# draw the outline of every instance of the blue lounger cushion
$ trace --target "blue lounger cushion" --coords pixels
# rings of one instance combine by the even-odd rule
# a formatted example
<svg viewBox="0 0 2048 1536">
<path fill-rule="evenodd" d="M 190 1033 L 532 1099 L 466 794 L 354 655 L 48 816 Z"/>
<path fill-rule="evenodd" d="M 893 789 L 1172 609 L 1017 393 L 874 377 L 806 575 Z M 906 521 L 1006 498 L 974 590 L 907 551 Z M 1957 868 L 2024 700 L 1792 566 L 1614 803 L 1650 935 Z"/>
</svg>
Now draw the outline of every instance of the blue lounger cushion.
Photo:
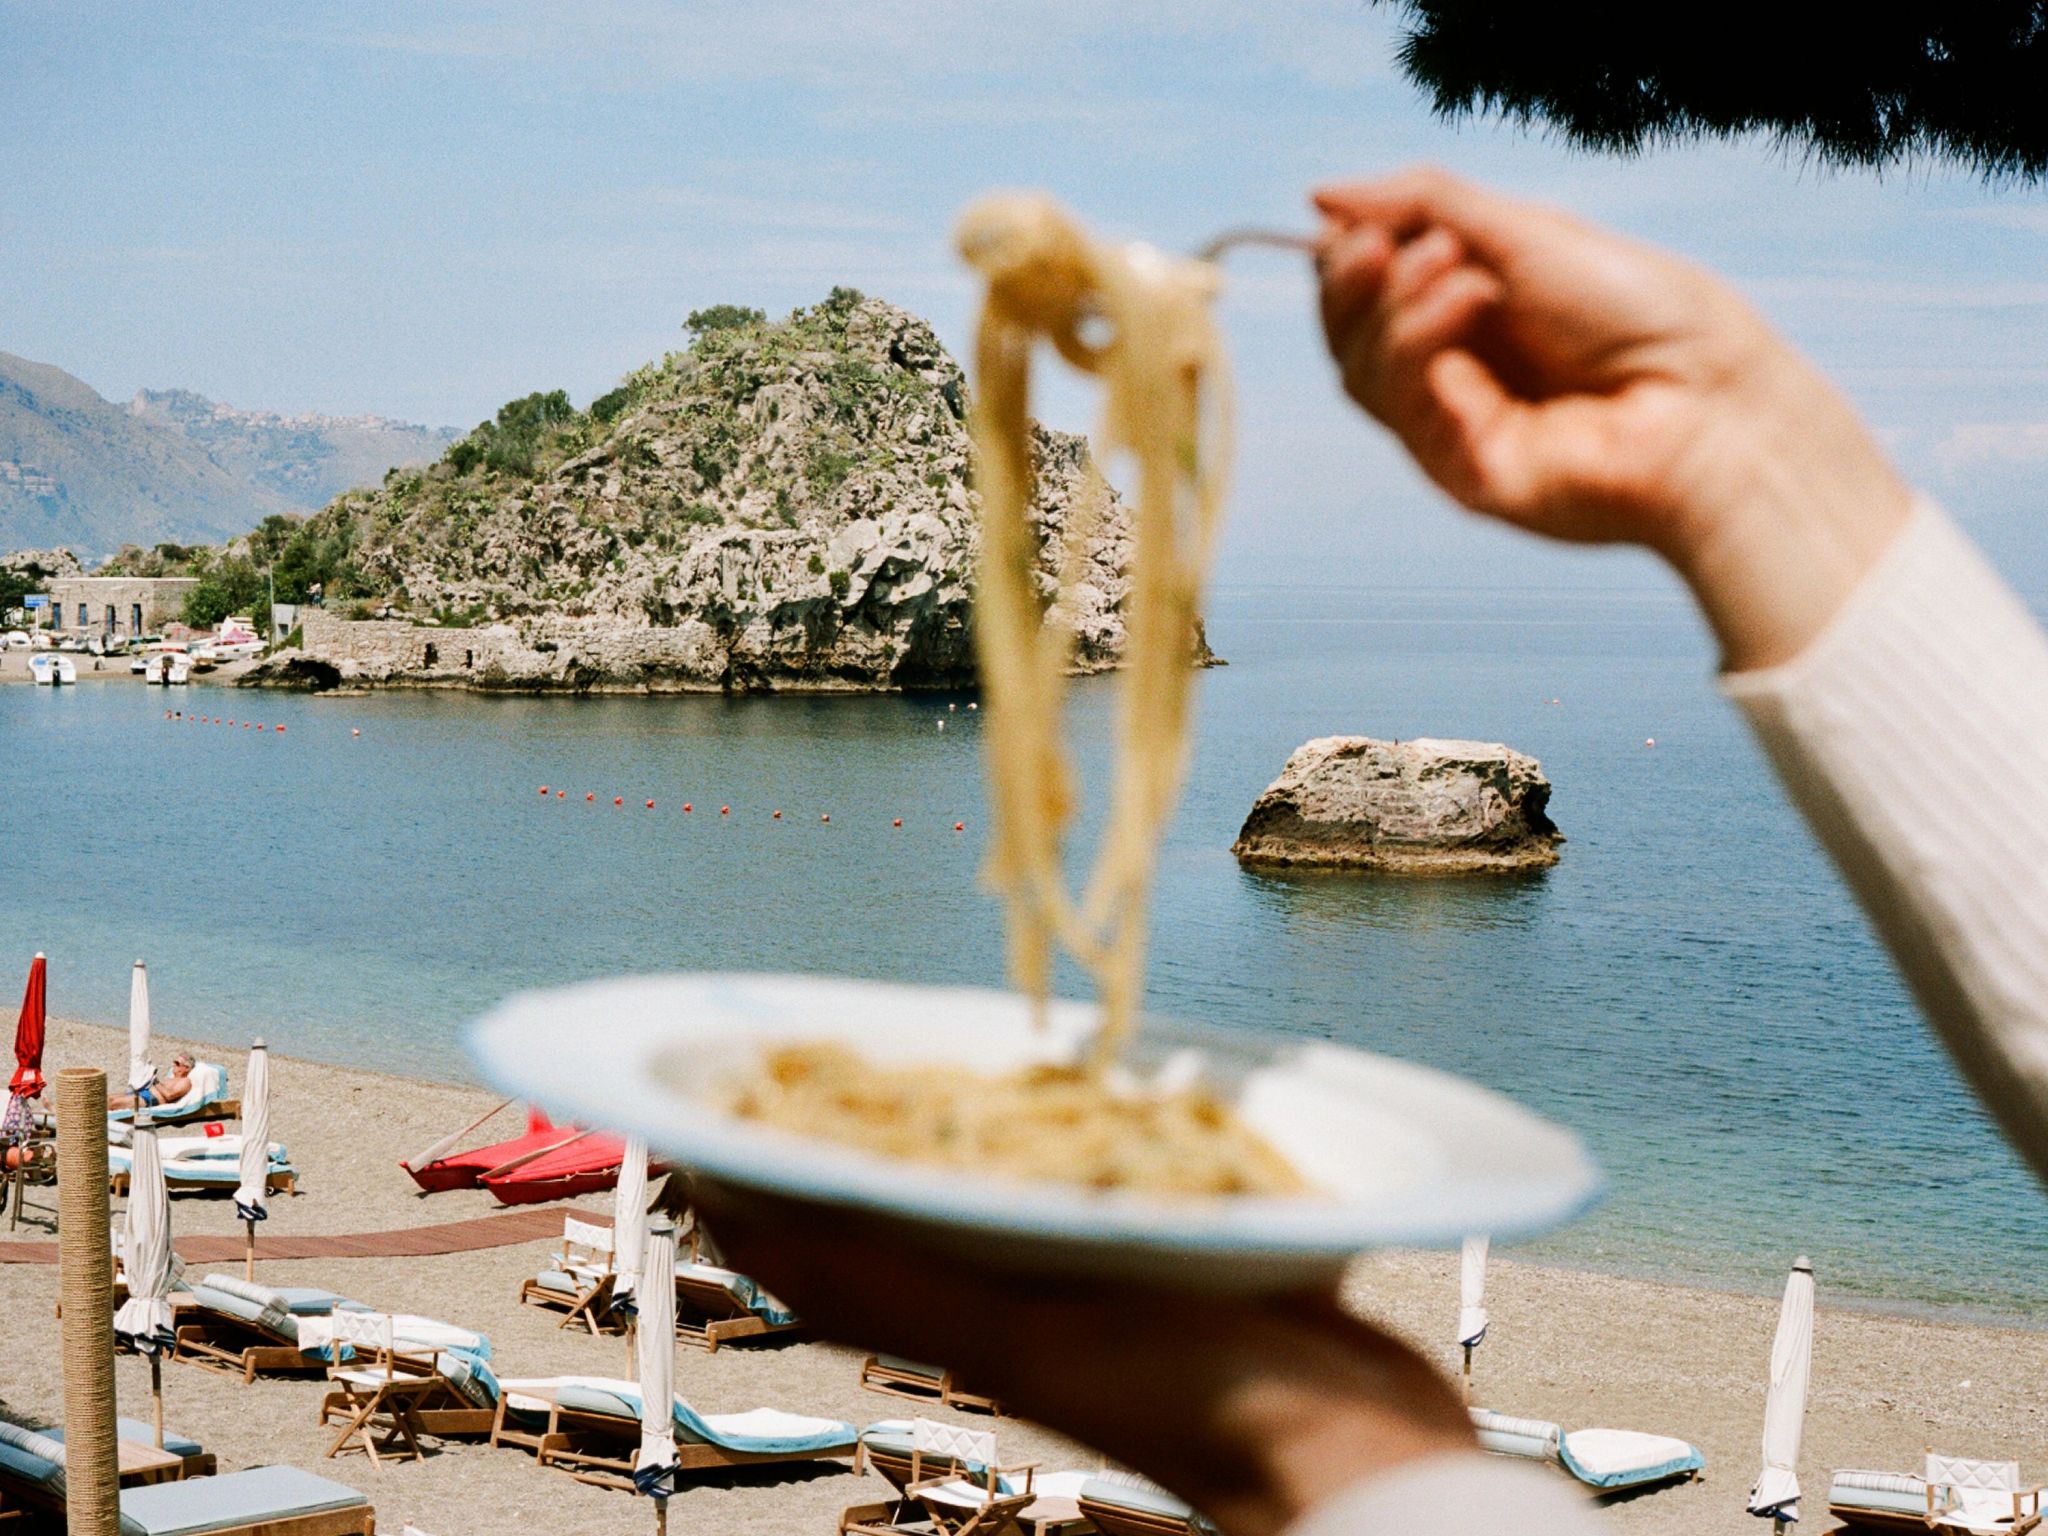
<svg viewBox="0 0 2048 1536">
<path fill-rule="evenodd" d="M 534 1277 L 534 1283 L 541 1288 L 573 1298 L 582 1294 L 589 1287 L 586 1283 L 561 1270 L 551 1269 L 543 1271 Z"/>
<path fill-rule="evenodd" d="M 1563 1432 L 1560 1426 L 1552 1422 L 1514 1417 L 1474 1407 L 1468 1412 L 1482 1449 L 1493 1454 L 1550 1462 L 1559 1461 Z"/>
<path fill-rule="evenodd" d="M 64 1466 L 62 1462 L 38 1454 L 24 1447 L 0 1439 L 0 1475 L 15 1481 L 39 1486 L 61 1496 L 64 1485 Z"/>
<path fill-rule="evenodd" d="M 321 1316 L 330 1314 L 339 1307 L 351 1310 L 367 1310 L 361 1304 L 350 1301 L 329 1290 L 307 1287 L 277 1287 L 275 1292 L 285 1303 L 290 1313 L 297 1316 Z"/>
<path fill-rule="evenodd" d="M 918 1376 L 930 1381 L 936 1386 L 940 1383 L 945 1373 L 943 1368 L 887 1354 L 878 1354 L 874 1357 L 877 1365 L 900 1373 Z"/>
<path fill-rule="evenodd" d="M 1569 1432 L 1562 1437 L 1558 1457 L 1565 1468 L 1587 1486 L 1606 1492 L 1635 1488 L 1690 1475 L 1704 1469 L 1704 1459 L 1697 1447 L 1672 1437 L 1630 1431 L 1594 1428 Z"/>
<path fill-rule="evenodd" d="M 120 1529 L 123 1536 L 202 1536 L 206 1532 L 288 1516 L 301 1516 L 347 1508 L 367 1508 L 370 1500 L 350 1487 L 292 1466 L 270 1466 L 214 1476 L 126 1490 L 120 1495 Z"/>
<path fill-rule="evenodd" d="M 1168 1491 L 1134 1474 L 1103 1473 L 1089 1478 L 1080 1488 L 1079 1498 L 1174 1519 L 1194 1519 L 1194 1512 L 1190 1505 Z"/>
<path fill-rule="evenodd" d="M 1856 1470 L 1838 1470 L 1833 1473 L 1829 1495 L 1829 1505 L 1844 1509 L 1924 1518 L 1927 1508 L 1926 1483 L 1918 1475 Z"/>
</svg>

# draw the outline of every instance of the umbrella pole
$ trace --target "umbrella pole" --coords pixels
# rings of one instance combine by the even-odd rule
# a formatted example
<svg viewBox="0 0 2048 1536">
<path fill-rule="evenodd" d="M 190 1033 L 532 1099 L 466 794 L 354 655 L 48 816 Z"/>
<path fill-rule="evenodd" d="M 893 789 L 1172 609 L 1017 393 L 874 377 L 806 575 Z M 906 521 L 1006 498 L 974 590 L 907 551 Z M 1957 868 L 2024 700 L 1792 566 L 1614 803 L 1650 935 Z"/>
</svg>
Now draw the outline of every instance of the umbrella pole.
<svg viewBox="0 0 2048 1536">
<path fill-rule="evenodd" d="M 160 1451 L 164 1445 L 164 1421 L 161 1382 L 161 1356 L 154 1351 L 149 1354 L 154 1420 L 155 1445 Z"/>
<path fill-rule="evenodd" d="M 1464 1405 L 1469 1409 L 1471 1405 L 1472 1387 L 1473 1346 L 1468 1344 L 1463 1346 L 1462 1382 Z"/>
<path fill-rule="evenodd" d="M 667 1508 L 668 1500 L 664 1497 L 656 1497 L 655 1502 L 655 1525 L 657 1536 L 666 1536 L 667 1528 Z"/>
<path fill-rule="evenodd" d="M 255 1222 L 249 1219 L 245 1222 L 246 1234 L 245 1261 L 245 1279 L 253 1282 L 255 1251 Z"/>
</svg>

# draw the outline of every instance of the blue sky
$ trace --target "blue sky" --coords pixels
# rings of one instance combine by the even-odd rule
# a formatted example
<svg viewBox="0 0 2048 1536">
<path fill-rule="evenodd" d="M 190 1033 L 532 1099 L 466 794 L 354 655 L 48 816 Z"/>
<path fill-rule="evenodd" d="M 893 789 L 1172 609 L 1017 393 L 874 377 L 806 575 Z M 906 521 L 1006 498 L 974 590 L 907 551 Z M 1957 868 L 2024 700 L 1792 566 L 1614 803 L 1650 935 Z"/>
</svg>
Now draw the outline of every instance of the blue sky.
<svg viewBox="0 0 2048 1536">
<path fill-rule="evenodd" d="M 1049 187 L 1099 227 L 1182 248 L 1233 222 L 1306 223 L 1301 193 L 1318 179 L 1431 159 L 1681 249 L 1732 278 L 1845 387 L 1917 480 L 1948 499 L 2025 586 L 2048 586 L 2040 485 L 2048 459 L 2048 194 L 1924 167 L 1883 177 L 1822 172 L 1760 141 L 1600 159 L 1500 125 L 1442 126 L 1393 66 L 1397 21 L 1360 1 L 1131 0 L 1002 5 L 936 0 L 794 5 L 768 0 L 415 3 L 104 6 L 0 1 L 0 348 L 60 364 L 117 400 L 141 386 L 186 386 L 242 406 L 387 414 L 467 426 L 513 394 L 561 385 L 583 400 L 678 341 L 682 315 L 719 300 L 783 311 L 847 282 L 926 314 L 958 351 L 973 299 L 946 246 L 952 215 L 979 190 L 1013 184 Z M 1233 267 L 1226 320 L 1239 368 L 1243 443 L 1224 578 L 1252 582 L 1631 585 L 1654 579 L 1642 560 L 1543 550 L 1448 512 L 1337 394 L 1313 325 L 1307 274 L 1287 256 L 1256 255 Z M 1046 407 L 1064 425 L 1088 423 L 1087 397 L 1060 389 Z"/>
</svg>

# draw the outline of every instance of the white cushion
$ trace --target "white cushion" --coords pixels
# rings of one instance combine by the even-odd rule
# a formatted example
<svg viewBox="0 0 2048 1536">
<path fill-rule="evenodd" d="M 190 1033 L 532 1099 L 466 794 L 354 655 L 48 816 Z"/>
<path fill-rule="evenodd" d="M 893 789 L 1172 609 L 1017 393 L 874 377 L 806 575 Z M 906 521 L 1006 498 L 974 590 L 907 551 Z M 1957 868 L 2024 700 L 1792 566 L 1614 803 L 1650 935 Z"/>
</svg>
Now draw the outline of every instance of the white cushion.
<svg viewBox="0 0 2048 1536">
<path fill-rule="evenodd" d="M 1570 1432 L 1564 1438 L 1573 1459 L 1587 1471 L 1596 1475 L 1623 1474 L 1676 1461 L 1693 1453 L 1693 1447 L 1689 1443 L 1674 1437 L 1617 1429 L 1596 1428 Z"/>
</svg>

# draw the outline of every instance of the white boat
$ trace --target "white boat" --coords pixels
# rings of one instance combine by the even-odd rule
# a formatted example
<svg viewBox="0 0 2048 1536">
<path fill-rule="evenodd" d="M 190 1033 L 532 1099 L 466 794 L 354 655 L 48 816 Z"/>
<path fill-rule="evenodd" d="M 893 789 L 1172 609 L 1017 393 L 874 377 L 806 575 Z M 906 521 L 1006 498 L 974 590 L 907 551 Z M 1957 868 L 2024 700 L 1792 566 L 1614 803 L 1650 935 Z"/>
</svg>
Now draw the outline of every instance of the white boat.
<svg viewBox="0 0 2048 1536">
<path fill-rule="evenodd" d="M 166 643 L 153 647 L 131 664 L 131 671 L 140 673 L 149 685 L 181 685 L 190 682 L 191 659 L 182 644 Z"/>
<path fill-rule="evenodd" d="M 251 658 L 262 654 L 264 643 L 254 628 L 252 619 L 242 616 L 230 616 L 222 621 L 216 635 L 194 648 L 194 659 L 210 662 L 226 662 Z"/>
<path fill-rule="evenodd" d="M 62 685 L 75 685 L 77 680 L 76 665 L 70 656 L 53 652 L 45 652 L 31 657 L 30 666 L 33 682 L 39 685 L 53 686 Z"/>
</svg>

